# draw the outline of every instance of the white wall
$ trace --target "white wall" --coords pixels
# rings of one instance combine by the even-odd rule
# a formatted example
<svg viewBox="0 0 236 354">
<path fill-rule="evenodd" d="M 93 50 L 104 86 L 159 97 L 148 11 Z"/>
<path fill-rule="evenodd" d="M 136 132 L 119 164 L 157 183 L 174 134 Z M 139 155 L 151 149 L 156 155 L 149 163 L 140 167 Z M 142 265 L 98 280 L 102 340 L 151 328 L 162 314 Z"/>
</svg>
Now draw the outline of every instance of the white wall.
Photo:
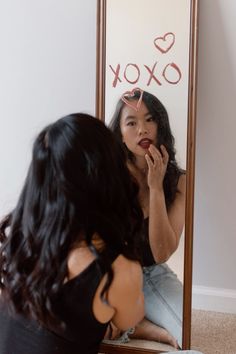
<svg viewBox="0 0 236 354">
<path fill-rule="evenodd" d="M 207 0 L 200 3 L 199 40 L 198 96 L 196 164 L 195 213 L 194 242 L 193 305 L 196 307 L 222 311 L 236 312 L 236 278 L 235 274 L 236 230 L 236 216 L 235 212 L 236 196 L 235 186 L 236 174 L 235 152 L 236 148 L 236 50 L 235 42 L 236 24 L 235 18 L 236 10 L 236 0 Z"/>
<path fill-rule="evenodd" d="M 77 111 L 83 111 L 94 114 L 95 108 L 95 84 L 96 22 L 96 0 L 83 1 L 73 0 L 11 0 L 0 2 L 0 41 L 1 45 L 0 66 L 0 212 L 1 216 L 10 210 L 14 204 L 25 176 L 29 161 L 32 142 L 39 129 L 63 115 Z"/>
</svg>

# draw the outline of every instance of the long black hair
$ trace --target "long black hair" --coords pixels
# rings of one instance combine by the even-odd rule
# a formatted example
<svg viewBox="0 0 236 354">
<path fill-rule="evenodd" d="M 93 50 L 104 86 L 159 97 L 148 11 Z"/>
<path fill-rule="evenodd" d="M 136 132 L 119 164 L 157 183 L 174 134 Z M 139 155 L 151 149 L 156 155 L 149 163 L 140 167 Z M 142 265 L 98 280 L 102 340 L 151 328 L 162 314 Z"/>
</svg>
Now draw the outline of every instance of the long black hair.
<svg viewBox="0 0 236 354">
<path fill-rule="evenodd" d="M 100 256 L 103 265 L 108 273 L 108 279 L 103 292 L 110 286 L 113 276 L 111 265 L 111 252 L 122 253 L 128 258 L 137 260 L 134 243 L 141 225 L 142 212 L 138 205 L 137 196 L 138 188 L 131 180 L 126 164 L 126 157 L 110 130 L 100 121 L 88 115 L 76 113 L 62 118 L 42 130 L 34 142 L 32 159 L 24 186 L 15 209 L 1 222 L 0 229 L 0 283 L 1 295 L 7 302 L 13 310 L 47 325 L 54 324 L 57 320 L 53 312 L 53 300 L 61 288 L 68 272 L 67 265 L 67 258 L 70 251 L 79 241 L 84 240 L 90 246 L 94 233 L 98 234 L 105 244 L 105 249 Z"/>
<path fill-rule="evenodd" d="M 151 93 L 138 89 L 134 90 L 133 94 L 126 98 L 126 100 L 139 100 L 142 93 L 142 100 L 146 106 L 149 112 L 158 126 L 157 145 L 156 145 L 158 149 L 163 144 L 167 150 L 169 155 L 169 159 L 166 173 L 164 178 L 163 185 L 167 209 L 171 205 L 175 198 L 177 191 L 178 193 L 177 187 L 178 181 L 181 174 L 186 173 L 178 165 L 176 159 L 175 140 L 173 134 L 172 134 L 167 111 L 165 107 L 159 99 Z M 120 125 L 121 116 L 123 108 L 126 103 L 120 98 L 116 105 L 115 112 L 109 125 L 110 129 L 114 132 L 119 142 L 122 143 L 122 135 Z M 125 144 L 122 144 L 124 150 L 128 159 L 132 162 L 134 162 L 135 158 L 131 151 L 129 151 Z"/>
</svg>

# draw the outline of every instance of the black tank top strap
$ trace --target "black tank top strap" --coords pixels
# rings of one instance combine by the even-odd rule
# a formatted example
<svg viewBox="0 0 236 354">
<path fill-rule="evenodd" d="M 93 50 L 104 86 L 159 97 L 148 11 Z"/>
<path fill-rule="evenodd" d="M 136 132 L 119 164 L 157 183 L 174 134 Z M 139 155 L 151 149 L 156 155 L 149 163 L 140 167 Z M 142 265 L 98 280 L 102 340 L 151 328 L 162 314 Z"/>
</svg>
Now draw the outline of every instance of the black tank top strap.
<svg viewBox="0 0 236 354">
<path fill-rule="evenodd" d="M 103 276 L 107 271 L 108 269 L 114 261 L 119 255 L 120 253 L 113 249 L 106 247 L 105 248 L 105 249 L 100 252 L 99 252 L 93 244 L 91 244 L 90 243 L 89 248 L 96 258 L 97 263 L 99 264 L 100 270 Z"/>
</svg>

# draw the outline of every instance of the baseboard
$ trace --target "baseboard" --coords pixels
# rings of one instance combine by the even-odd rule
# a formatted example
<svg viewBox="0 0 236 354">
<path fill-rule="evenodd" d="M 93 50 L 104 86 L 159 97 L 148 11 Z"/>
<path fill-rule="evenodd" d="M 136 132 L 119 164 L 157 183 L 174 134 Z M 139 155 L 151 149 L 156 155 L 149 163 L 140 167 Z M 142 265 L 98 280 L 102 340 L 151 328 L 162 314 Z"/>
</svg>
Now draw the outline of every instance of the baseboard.
<svg viewBox="0 0 236 354">
<path fill-rule="evenodd" d="M 215 288 L 200 286 L 193 286 L 192 291 L 192 305 L 193 309 L 200 309 L 209 311 L 213 311 L 236 314 L 236 290 L 231 289 Z"/>
</svg>

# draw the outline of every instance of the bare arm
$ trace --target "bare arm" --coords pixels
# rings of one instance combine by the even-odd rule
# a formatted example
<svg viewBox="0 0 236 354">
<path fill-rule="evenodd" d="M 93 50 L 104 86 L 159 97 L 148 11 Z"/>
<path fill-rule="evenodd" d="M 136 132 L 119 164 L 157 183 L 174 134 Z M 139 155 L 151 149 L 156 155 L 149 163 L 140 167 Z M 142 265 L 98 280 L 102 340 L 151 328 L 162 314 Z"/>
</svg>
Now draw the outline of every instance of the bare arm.
<svg viewBox="0 0 236 354">
<path fill-rule="evenodd" d="M 112 321 L 116 327 L 122 330 L 125 330 L 136 325 L 137 323 L 141 321 L 144 316 L 144 298 L 142 290 L 143 283 L 142 270 L 140 264 L 136 262 L 129 260 L 122 256 L 119 256 L 117 260 L 114 263 L 113 269 L 114 271 L 114 279 L 109 289 L 108 296 L 108 300 L 110 305 L 114 308 L 115 312 L 112 318 Z"/>
<path fill-rule="evenodd" d="M 178 192 L 176 195 L 175 199 L 167 213 L 163 186 L 163 182 L 168 161 L 168 155 L 166 150 L 162 145 L 162 154 L 152 145 L 150 148 L 151 159 L 147 154 L 146 158 L 149 170 L 148 173 L 148 183 L 150 192 L 149 209 L 149 237 L 150 245 L 154 258 L 157 263 L 162 263 L 168 260 L 168 259 L 178 247 L 181 234 L 183 230 L 185 217 L 185 197 L 186 179 L 185 175 L 180 176 L 178 184 Z"/>
</svg>

